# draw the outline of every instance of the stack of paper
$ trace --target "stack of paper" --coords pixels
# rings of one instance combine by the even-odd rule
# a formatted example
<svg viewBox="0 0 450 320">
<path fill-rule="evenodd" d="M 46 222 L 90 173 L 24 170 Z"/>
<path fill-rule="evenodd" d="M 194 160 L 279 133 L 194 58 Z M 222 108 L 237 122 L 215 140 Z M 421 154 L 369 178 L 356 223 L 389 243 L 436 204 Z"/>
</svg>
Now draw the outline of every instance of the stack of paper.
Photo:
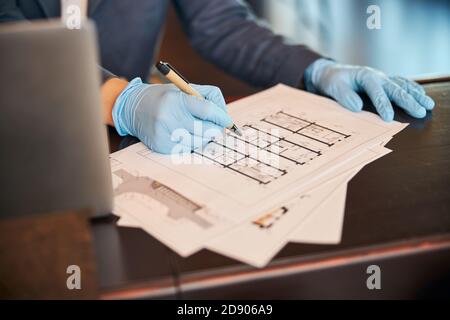
<svg viewBox="0 0 450 320">
<path fill-rule="evenodd" d="M 165 156 L 151 152 L 141 143 L 111 155 L 111 164 L 115 193 L 115 214 L 120 217 L 119 226 L 141 228 L 184 257 L 205 248 L 258 267 L 263 267 L 289 242 L 336 244 L 340 242 L 344 217 L 347 184 L 364 166 L 391 152 L 383 146 L 407 125 L 396 122 L 386 124 L 375 115 L 365 112 L 356 114 L 346 110 L 333 101 L 285 86 L 280 85 L 229 105 L 230 114 L 238 125 L 244 129 L 244 137 L 240 138 L 229 134 L 211 143 L 204 149 L 189 155 Z"/>
</svg>

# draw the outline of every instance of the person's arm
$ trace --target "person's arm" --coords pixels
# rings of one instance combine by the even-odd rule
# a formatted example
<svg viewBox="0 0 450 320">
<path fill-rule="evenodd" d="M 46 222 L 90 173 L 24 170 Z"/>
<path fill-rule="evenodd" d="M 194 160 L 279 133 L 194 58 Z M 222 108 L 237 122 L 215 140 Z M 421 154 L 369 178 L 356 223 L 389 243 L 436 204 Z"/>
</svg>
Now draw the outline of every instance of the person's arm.
<svg viewBox="0 0 450 320">
<path fill-rule="evenodd" d="M 28 21 L 20 6 L 18 6 L 16 0 L 2 0 L 0 3 L 0 23 L 19 22 L 24 22 Z M 111 79 L 115 77 L 115 75 L 103 68 L 99 66 L 99 70 L 101 73 L 102 84 Z"/>
<path fill-rule="evenodd" d="M 108 125 L 114 126 L 112 119 L 112 109 L 117 98 L 124 89 L 128 85 L 127 81 L 118 78 L 113 74 L 99 65 L 99 70 L 101 74 L 102 87 L 101 88 L 101 95 L 104 123 Z M 0 2 L 0 23 L 17 22 L 21 22 L 28 21 L 21 9 L 17 4 L 17 0 L 4 0 Z"/>
<path fill-rule="evenodd" d="M 303 75 L 306 68 L 322 56 L 303 45 L 287 45 L 284 38 L 276 35 L 266 26 L 256 19 L 248 7 L 243 1 L 235 0 L 175 0 L 177 11 L 183 22 L 185 28 L 195 49 L 205 58 L 235 76 L 256 86 L 267 87 L 280 83 L 296 87 L 303 86 Z"/>
<path fill-rule="evenodd" d="M 241 0 L 175 0 L 176 6 L 193 45 L 204 57 L 239 78 L 255 85 L 265 87 L 281 83 L 331 97 L 348 109 L 354 111 L 362 111 L 363 103 L 358 93 L 366 93 L 371 99 L 381 117 L 386 121 L 393 121 L 394 111 L 391 101 L 403 109 L 410 115 L 417 118 L 422 118 L 434 108 L 434 102 L 419 85 L 410 80 L 399 77 L 388 77 L 381 72 L 367 67 L 345 66 L 323 58 L 303 45 L 287 45 L 282 37 L 277 36 L 253 16 L 249 8 Z"/>
<path fill-rule="evenodd" d="M 101 98 L 103 114 L 104 123 L 113 127 L 114 127 L 114 122 L 112 116 L 112 111 L 117 99 L 121 93 L 128 85 L 128 81 L 118 78 L 112 78 L 103 83 L 101 90 Z"/>
<path fill-rule="evenodd" d="M 19 21 L 25 21 L 26 19 L 19 7 L 17 5 L 16 0 L 3 0 L 1 1 L 0 2 L 0 23 Z"/>
</svg>

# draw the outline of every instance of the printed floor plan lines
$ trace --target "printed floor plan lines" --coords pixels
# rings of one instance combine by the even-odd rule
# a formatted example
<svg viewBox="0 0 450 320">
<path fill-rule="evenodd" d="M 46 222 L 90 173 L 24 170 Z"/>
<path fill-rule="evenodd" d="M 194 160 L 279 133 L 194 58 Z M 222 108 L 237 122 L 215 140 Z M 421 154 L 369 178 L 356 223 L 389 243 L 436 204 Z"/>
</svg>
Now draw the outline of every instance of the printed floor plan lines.
<svg viewBox="0 0 450 320">
<path fill-rule="evenodd" d="M 163 184 L 148 177 L 134 175 L 123 169 L 119 169 L 113 173 L 123 181 L 113 190 L 116 197 L 125 194 L 139 194 L 153 199 L 163 204 L 169 209 L 167 216 L 175 221 L 186 219 L 204 229 L 211 228 L 212 224 L 198 214 L 205 209 L 200 205 L 194 202 L 172 189 Z M 155 214 L 150 209 L 148 214 Z"/>
<path fill-rule="evenodd" d="M 202 157 L 226 169 L 229 169 L 235 172 L 260 183 L 261 184 L 267 184 L 283 175 L 287 174 L 287 171 L 278 168 L 270 164 L 260 160 L 250 154 L 247 154 L 239 150 L 236 150 L 224 144 L 213 141 L 204 149 L 202 153 L 194 152 L 197 156 Z"/>
<path fill-rule="evenodd" d="M 322 155 L 321 154 L 321 151 L 316 151 L 304 146 L 289 140 L 284 137 L 279 137 L 271 134 L 265 131 L 251 125 L 245 125 L 244 128 L 249 128 L 254 130 L 258 132 L 259 135 L 259 133 L 269 135 L 275 139 L 277 140 L 273 142 L 268 146 L 264 148 L 266 149 L 270 146 L 274 146 L 278 148 L 277 150 L 279 156 L 283 156 L 286 159 L 301 165 L 306 164 L 303 162 L 299 162 L 292 158 L 286 157 L 279 153 L 284 149 L 287 149 L 293 147 L 298 147 L 306 150 L 310 152 L 314 153 L 318 156 Z"/>
<path fill-rule="evenodd" d="M 287 113 L 280 110 L 279 112 L 263 119 L 261 121 L 272 125 L 281 129 L 286 130 L 292 133 L 301 135 L 305 137 L 326 145 L 330 147 L 339 142 L 350 137 L 351 136 L 332 129 Z"/>
<path fill-rule="evenodd" d="M 194 156 L 199 156 L 219 166 L 251 179 L 264 186 L 287 174 L 289 170 L 287 163 L 298 165 L 305 165 L 319 157 L 335 145 L 351 137 L 351 135 L 343 133 L 315 122 L 310 121 L 283 111 L 279 111 L 262 119 L 258 122 L 244 125 L 244 138 L 231 134 L 227 134 L 223 138 L 212 142 L 204 150 L 194 152 Z M 275 158 L 285 161 L 269 161 Z"/>
</svg>

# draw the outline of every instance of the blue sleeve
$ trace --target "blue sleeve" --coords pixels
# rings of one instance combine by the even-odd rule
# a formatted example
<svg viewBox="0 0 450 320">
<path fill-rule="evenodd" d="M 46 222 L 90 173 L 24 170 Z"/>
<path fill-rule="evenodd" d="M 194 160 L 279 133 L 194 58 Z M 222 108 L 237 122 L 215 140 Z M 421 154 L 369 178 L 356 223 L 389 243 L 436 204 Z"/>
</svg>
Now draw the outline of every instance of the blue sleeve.
<svg viewBox="0 0 450 320">
<path fill-rule="evenodd" d="M 20 6 L 17 4 L 17 0 L 0 0 L 0 23 L 17 22 L 21 21 L 23 22 L 28 20 L 24 14 Z M 104 83 L 110 79 L 116 76 L 106 69 L 99 66 L 99 71 L 101 74 L 102 83 Z"/>
<path fill-rule="evenodd" d="M 7 22 L 26 20 L 21 10 L 17 5 L 17 1 L 15 0 L 1 0 L 0 3 L 0 23 Z"/>
<path fill-rule="evenodd" d="M 254 16 L 248 6 L 242 0 L 175 0 L 175 5 L 194 48 L 206 59 L 233 75 L 256 86 L 267 87 L 280 83 L 296 87 L 303 87 L 303 75 L 308 66 L 321 57 L 321 56 L 303 45 L 288 45 L 283 37 L 277 36 L 265 25 Z"/>
</svg>

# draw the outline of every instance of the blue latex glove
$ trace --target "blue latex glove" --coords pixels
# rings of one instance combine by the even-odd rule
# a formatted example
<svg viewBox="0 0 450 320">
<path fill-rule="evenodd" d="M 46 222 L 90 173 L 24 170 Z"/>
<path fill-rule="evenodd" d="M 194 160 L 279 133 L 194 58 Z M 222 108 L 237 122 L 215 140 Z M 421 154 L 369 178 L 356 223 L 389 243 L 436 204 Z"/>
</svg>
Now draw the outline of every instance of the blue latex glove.
<svg viewBox="0 0 450 320">
<path fill-rule="evenodd" d="M 310 66 L 305 73 L 305 84 L 308 91 L 325 95 L 334 99 L 343 106 L 348 109 L 355 112 L 361 111 L 363 107 L 363 102 L 358 93 L 364 92 L 369 96 L 381 118 L 385 121 L 392 121 L 394 117 L 394 110 L 392 106 L 391 101 L 404 110 L 410 115 L 416 118 L 422 118 L 426 116 L 427 110 L 432 110 L 435 105 L 434 101 L 426 95 L 425 90 L 418 84 L 405 78 L 397 77 L 388 77 L 384 73 L 368 67 L 364 67 L 341 65 L 326 59 L 319 59 Z"/>
<path fill-rule="evenodd" d="M 185 94 L 173 85 L 155 85 L 143 84 L 140 78 L 136 78 L 128 84 L 126 88 L 117 99 L 112 114 L 114 123 L 117 131 L 121 136 L 130 135 L 138 138 L 151 149 L 156 152 L 167 154 L 182 152 L 190 152 L 195 149 L 202 147 L 209 142 L 216 136 L 221 134 L 224 128 L 232 125 L 232 120 L 226 111 L 225 101 L 221 92 L 217 87 L 193 85 L 194 89 L 204 96 L 205 100 Z"/>
</svg>

